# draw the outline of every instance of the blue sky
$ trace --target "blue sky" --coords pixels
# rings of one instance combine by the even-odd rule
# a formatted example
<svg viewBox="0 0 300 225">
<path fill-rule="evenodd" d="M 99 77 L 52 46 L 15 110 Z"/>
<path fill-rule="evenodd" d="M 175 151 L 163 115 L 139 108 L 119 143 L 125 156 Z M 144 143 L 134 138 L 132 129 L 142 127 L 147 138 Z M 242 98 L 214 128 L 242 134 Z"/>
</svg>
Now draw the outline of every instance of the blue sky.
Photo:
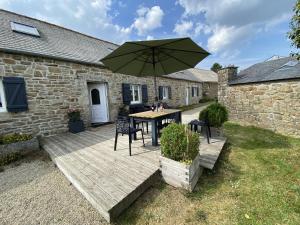
<svg viewBox="0 0 300 225">
<path fill-rule="evenodd" d="M 120 0 L 0 0 L 1 8 L 53 23 L 103 39 L 120 44 L 125 41 L 136 40 L 168 38 L 189 36 L 212 54 L 197 66 L 203 68 L 209 68 L 215 61 L 225 66 L 231 64 L 238 66 L 242 69 L 257 62 L 262 61 L 274 55 L 287 56 L 293 50 L 287 37 L 292 10 L 296 0 L 201 0 L 176 0 L 146 1 L 134 0 L 128 1 Z"/>
</svg>

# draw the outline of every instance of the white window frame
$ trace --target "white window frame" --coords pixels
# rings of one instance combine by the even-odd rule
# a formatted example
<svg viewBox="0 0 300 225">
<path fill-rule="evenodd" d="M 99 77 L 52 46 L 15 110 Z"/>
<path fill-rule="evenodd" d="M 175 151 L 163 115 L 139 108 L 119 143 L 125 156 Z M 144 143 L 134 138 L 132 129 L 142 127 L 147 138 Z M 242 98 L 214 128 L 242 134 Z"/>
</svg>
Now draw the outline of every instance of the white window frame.
<svg viewBox="0 0 300 225">
<path fill-rule="evenodd" d="M 164 100 L 168 100 L 169 98 L 169 87 L 165 86 L 163 86 L 162 89 L 162 99 Z"/>
<path fill-rule="evenodd" d="M 193 93 L 192 97 L 197 97 L 198 96 L 197 93 L 197 88 L 199 87 L 194 86 L 192 87 L 193 91 L 192 89 L 192 95 Z"/>
<path fill-rule="evenodd" d="M 13 21 L 10 22 L 11 28 L 13 31 L 21 33 L 30 35 L 38 37 L 40 37 L 40 34 L 36 27 L 29 25 L 20 23 Z"/>
<path fill-rule="evenodd" d="M 6 102 L 5 97 L 3 82 L 1 78 L 0 79 L 0 96 L 2 104 L 2 108 L 0 105 L 0 112 L 6 112 L 7 110 Z"/>
<path fill-rule="evenodd" d="M 135 84 L 131 84 L 130 87 L 131 94 L 132 98 L 130 103 L 133 104 L 138 104 L 142 102 L 141 89 L 141 85 Z M 138 92 L 138 94 L 137 99 L 134 99 L 134 95 L 135 97 L 134 93 L 136 89 Z"/>
</svg>

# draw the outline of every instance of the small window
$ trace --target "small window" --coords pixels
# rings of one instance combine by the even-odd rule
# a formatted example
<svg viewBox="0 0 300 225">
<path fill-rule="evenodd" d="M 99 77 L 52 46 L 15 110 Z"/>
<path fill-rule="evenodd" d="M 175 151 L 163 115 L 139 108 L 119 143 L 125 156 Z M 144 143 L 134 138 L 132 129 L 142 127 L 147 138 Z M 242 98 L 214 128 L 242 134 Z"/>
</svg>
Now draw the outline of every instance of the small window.
<svg viewBox="0 0 300 225">
<path fill-rule="evenodd" d="M 141 86 L 139 85 L 130 85 L 131 95 L 131 104 L 134 104 L 141 103 Z"/>
<path fill-rule="evenodd" d="M 6 103 L 5 99 L 4 90 L 2 79 L 0 79 L 0 112 L 5 112 L 6 110 Z"/>
<path fill-rule="evenodd" d="M 192 87 L 192 97 L 194 97 L 199 96 L 198 89 L 199 91 L 198 87 Z"/>
<path fill-rule="evenodd" d="M 162 99 L 164 100 L 169 99 L 169 88 L 167 86 L 163 86 L 162 89 Z"/>
<path fill-rule="evenodd" d="M 40 35 L 36 27 L 15 22 L 11 22 L 10 25 L 11 23 L 11 28 L 13 31 L 22 33 L 31 35 L 35 36 L 40 37 Z"/>
<path fill-rule="evenodd" d="M 91 91 L 92 105 L 97 105 L 101 104 L 100 99 L 100 94 L 98 89 L 92 89 Z"/>
</svg>

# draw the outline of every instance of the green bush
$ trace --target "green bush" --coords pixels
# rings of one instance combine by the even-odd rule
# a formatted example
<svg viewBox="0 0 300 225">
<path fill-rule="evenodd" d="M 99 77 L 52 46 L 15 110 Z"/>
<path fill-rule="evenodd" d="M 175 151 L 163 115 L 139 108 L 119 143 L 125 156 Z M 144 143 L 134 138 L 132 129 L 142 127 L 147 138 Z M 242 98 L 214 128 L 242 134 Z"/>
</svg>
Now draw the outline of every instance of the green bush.
<svg viewBox="0 0 300 225">
<path fill-rule="evenodd" d="M 32 139 L 32 135 L 25 134 L 13 133 L 14 134 L 9 134 L 1 136 L 0 137 L 0 144 L 8 144 L 22 141 L 26 141 Z"/>
<path fill-rule="evenodd" d="M 227 110 L 224 106 L 217 102 L 210 105 L 206 108 L 200 112 L 199 117 L 200 120 L 205 120 L 207 117 L 211 127 L 221 127 L 225 121 L 226 122 L 228 119 L 228 114 Z"/>
<path fill-rule="evenodd" d="M 172 159 L 176 161 L 191 162 L 197 155 L 199 151 L 199 146 L 200 142 L 198 133 L 191 132 L 185 125 L 173 123 L 163 129 L 161 139 L 161 146 L 162 156 Z"/>
<path fill-rule="evenodd" d="M 0 167 L 2 167 L 2 166 L 10 164 L 12 162 L 14 162 L 22 158 L 22 155 L 19 153 L 11 153 L 6 155 L 0 156 Z"/>
</svg>

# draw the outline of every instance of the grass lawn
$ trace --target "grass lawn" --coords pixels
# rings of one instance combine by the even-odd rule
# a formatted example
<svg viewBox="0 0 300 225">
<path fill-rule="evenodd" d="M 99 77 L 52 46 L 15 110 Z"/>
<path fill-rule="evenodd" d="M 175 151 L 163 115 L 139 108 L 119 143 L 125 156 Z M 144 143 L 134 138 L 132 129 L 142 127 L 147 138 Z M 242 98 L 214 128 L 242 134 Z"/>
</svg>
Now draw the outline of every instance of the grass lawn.
<svg viewBox="0 0 300 225">
<path fill-rule="evenodd" d="M 223 151 L 215 169 L 211 171 L 206 170 L 197 185 L 195 192 L 191 194 L 164 184 L 159 181 L 130 207 L 118 220 L 117 224 L 224 224 L 295 224 L 300 225 L 300 139 L 287 137 L 265 130 L 253 127 L 245 127 L 230 123 L 226 123 L 224 129 L 229 142 Z"/>
</svg>

